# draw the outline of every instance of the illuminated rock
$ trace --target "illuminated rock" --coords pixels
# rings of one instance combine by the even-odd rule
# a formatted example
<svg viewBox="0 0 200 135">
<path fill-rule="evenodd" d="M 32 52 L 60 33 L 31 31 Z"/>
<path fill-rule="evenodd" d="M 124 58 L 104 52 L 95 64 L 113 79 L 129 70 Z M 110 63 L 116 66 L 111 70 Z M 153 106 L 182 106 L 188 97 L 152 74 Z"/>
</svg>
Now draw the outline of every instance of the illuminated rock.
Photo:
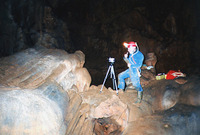
<svg viewBox="0 0 200 135">
<path fill-rule="evenodd" d="M 78 110 L 82 101 L 81 97 L 71 92 L 88 91 L 91 81 L 90 73 L 83 67 L 85 60 L 85 56 L 81 51 L 77 51 L 73 54 L 69 54 L 63 50 L 39 48 L 31 48 L 9 57 L 1 58 L 0 67 L 0 109 L 0 134 L 8 134 L 15 135 L 13 134 L 45 135 L 65 135 L 66 131 L 70 126 L 69 124 Z M 71 98 L 75 96 L 80 98 Z M 68 122 L 66 116 L 68 116 Z"/>
</svg>

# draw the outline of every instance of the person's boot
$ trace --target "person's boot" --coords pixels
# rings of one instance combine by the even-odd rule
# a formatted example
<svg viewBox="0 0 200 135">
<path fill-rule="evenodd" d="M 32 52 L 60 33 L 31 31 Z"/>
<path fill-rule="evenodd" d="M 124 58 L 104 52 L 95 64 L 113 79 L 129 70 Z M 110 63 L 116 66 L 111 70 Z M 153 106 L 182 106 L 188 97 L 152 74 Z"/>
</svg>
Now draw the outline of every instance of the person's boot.
<svg viewBox="0 0 200 135">
<path fill-rule="evenodd" d="M 137 101 L 134 103 L 141 103 L 143 95 L 143 91 L 137 91 Z"/>
</svg>

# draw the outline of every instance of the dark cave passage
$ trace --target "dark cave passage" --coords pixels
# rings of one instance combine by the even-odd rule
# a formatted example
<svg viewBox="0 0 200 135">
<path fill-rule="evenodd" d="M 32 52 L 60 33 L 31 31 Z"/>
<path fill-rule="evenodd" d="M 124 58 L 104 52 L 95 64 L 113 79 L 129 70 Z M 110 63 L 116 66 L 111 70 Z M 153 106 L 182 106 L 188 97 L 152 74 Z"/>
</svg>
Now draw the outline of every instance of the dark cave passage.
<svg viewBox="0 0 200 135">
<path fill-rule="evenodd" d="M 129 135 L 136 134 L 162 134 L 167 135 L 172 134 L 176 135 L 199 134 L 200 104 L 199 78 L 200 74 L 200 0 L 141 0 L 99 0 L 95 1 L 91 0 L 64 0 L 60 1 L 52 0 L 1 0 L 0 11 L 0 105 L 2 109 L 0 109 L 0 131 L 8 134 L 21 133 L 62 135 L 93 134 L 100 135 L 123 134 Z M 105 87 L 101 87 L 105 78 L 110 65 L 108 57 L 115 58 L 114 67 L 116 81 L 118 81 L 118 74 L 127 69 L 127 64 L 123 59 L 124 54 L 127 53 L 127 48 L 123 46 L 124 42 L 129 42 L 131 41 L 137 42 L 139 51 L 144 55 L 144 58 L 140 80 L 144 90 L 142 103 L 136 105 L 134 101 L 138 99 L 136 89 L 132 87 L 130 79 L 126 79 L 126 87 L 124 91 L 120 91 L 118 96 L 113 88 L 113 81 L 109 74 L 106 79 Z M 167 73 L 171 70 L 181 71 L 185 76 L 179 77 L 172 80 L 162 79 L 155 80 L 158 73 Z M 153 69 L 146 69 L 152 65 Z M 103 88 L 102 94 L 98 91 Z"/>
</svg>

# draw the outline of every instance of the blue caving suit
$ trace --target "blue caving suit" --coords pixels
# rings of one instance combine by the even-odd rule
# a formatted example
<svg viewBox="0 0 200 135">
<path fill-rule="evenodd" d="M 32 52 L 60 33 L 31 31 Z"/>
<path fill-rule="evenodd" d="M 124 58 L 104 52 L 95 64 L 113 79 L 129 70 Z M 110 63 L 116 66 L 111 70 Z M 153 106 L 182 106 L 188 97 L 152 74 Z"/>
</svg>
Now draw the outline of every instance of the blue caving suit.
<svg viewBox="0 0 200 135">
<path fill-rule="evenodd" d="M 138 91 L 142 92 L 143 90 L 140 83 L 140 75 L 141 69 L 140 69 L 143 63 L 144 57 L 144 55 L 138 50 L 136 50 L 136 52 L 132 54 L 130 54 L 128 58 L 123 57 L 125 61 L 131 64 L 131 66 L 126 70 L 122 72 L 118 75 L 118 88 L 120 89 L 124 89 L 125 87 L 125 79 L 130 77 L 132 84 L 135 88 Z"/>
</svg>

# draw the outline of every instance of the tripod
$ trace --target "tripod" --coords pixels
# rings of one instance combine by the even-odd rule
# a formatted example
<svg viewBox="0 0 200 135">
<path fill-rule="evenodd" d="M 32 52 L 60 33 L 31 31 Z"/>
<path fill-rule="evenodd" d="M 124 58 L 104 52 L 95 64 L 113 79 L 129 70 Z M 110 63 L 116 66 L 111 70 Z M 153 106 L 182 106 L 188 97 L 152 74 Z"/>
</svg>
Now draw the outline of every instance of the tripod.
<svg viewBox="0 0 200 135">
<path fill-rule="evenodd" d="M 118 96 L 118 91 L 116 79 L 113 65 L 114 63 L 115 62 L 111 62 L 106 74 L 105 78 L 104 79 L 103 84 L 101 88 L 100 93 L 101 93 L 104 85 L 106 81 L 109 71 L 110 71 L 110 78 L 112 78 L 113 85 L 113 89 L 116 89 L 116 92 Z"/>
</svg>

